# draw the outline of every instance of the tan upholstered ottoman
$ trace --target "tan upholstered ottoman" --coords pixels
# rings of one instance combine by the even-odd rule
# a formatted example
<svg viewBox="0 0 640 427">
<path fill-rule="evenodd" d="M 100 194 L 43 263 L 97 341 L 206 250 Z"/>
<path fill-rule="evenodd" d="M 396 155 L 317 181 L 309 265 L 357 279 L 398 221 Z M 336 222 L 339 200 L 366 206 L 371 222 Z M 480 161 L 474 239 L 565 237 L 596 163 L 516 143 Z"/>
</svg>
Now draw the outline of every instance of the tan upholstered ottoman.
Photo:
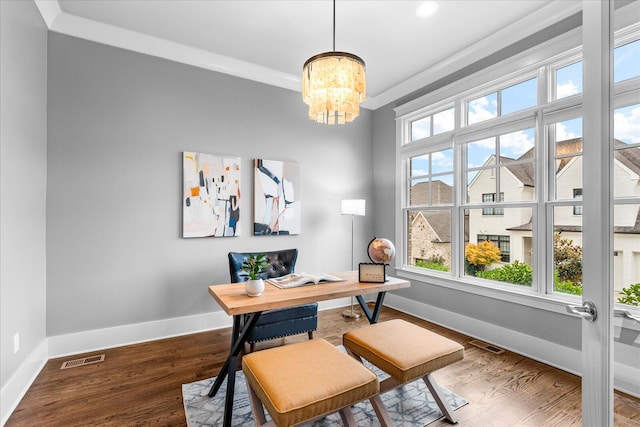
<svg viewBox="0 0 640 427">
<path fill-rule="evenodd" d="M 392 425 L 379 397 L 379 384 L 376 374 L 323 339 L 317 339 L 255 352 L 244 356 L 242 362 L 242 368 L 246 378 L 254 417 L 257 425 L 292 426 L 339 411 L 344 424 L 350 426 L 356 425 L 350 406 L 365 399 L 370 400 L 383 426 Z M 272 423 L 266 423 L 263 404 L 272 418 Z"/>
<path fill-rule="evenodd" d="M 343 343 L 348 352 L 360 360 L 364 358 L 391 376 L 380 384 L 380 394 L 406 383 L 422 378 L 432 394 L 440 409 L 448 420 L 454 423 L 457 421 L 452 409 L 442 394 L 440 388 L 429 373 L 463 359 L 464 355 L 464 347 L 454 341 L 416 325 L 400 319 L 396 319 L 366 326 L 343 334 Z"/>
</svg>

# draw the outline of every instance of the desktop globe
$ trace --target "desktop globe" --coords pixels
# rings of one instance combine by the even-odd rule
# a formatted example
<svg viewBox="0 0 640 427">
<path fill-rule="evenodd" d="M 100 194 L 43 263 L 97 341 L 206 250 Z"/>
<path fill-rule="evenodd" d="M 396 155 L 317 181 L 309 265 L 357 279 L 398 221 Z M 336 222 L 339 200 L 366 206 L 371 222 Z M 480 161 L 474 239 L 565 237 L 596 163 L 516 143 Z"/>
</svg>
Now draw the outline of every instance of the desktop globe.
<svg viewBox="0 0 640 427">
<path fill-rule="evenodd" d="M 395 248 L 392 242 L 385 238 L 380 238 L 374 237 L 370 242 L 367 248 L 368 255 L 371 261 L 375 263 L 389 264 L 394 258 L 396 253 Z"/>
</svg>

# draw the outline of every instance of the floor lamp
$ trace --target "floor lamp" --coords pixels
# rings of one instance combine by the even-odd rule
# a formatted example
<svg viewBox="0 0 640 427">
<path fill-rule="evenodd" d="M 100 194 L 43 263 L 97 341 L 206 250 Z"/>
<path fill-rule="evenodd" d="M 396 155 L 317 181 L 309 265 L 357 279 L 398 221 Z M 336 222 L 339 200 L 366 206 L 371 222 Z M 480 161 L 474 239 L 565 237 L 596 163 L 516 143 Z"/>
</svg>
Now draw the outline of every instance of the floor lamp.
<svg viewBox="0 0 640 427">
<path fill-rule="evenodd" d="M 355 216 L 365 216 L 365 205 L 366 201 L 363 199 L 348 199 L 342 200 L 341 207 L 341 211 L 342 215 L 351 215 L 351 239 L 352 259 L 351 257 L 352 265 L 352 270 L 355 270 L 354 261 L 355 256 L 354 253 L 354 220 Z M 362 315 L 353 308 L 354 304 L 353 297 L 351 297 L 350 310 L 345 310 L 342 314 L 343 317 L 353 319 L 357 319 Z"/>
</svg>

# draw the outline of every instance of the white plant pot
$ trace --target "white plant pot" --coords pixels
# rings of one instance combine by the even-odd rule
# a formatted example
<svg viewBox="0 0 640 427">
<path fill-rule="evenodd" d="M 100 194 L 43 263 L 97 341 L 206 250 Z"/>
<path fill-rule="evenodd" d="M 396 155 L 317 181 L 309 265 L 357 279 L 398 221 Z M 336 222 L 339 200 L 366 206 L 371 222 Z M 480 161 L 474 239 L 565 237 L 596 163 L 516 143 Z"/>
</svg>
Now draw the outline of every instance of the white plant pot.
<svg viewBox="0 0 640 427">
<path fill-rule="evenodd" d="M 245 287 L 246 291 L 249 296 L 259 296 L 263 293 L 265 286 L 264 282 L 262 279 L 258 279 L 254 280 L 250 279 L 245 282 Z"/>
</svg>

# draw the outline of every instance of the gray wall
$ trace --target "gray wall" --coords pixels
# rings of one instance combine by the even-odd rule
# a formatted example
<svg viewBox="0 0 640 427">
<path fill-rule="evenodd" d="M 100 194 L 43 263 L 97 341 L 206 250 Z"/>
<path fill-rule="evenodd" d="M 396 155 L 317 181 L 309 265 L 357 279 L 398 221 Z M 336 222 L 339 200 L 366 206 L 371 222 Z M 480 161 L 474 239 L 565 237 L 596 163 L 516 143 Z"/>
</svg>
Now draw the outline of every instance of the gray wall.
<svg viewBox="0 0 640 427">
<path fill-rule="evenodd" d="M 0 282 L 1 382 L 2 388 L 39 343 L 45 339 L 46 278 L 45 236 L 46 163 L 47 49 L 47 29 L 33 2 L 17 1 L 0 1 L 0 221 Z M 20 350 L 13 354 L 13 336 L 19 332 Z"/>
<path fill-rule="evenodd" d="M 297 271 L 324 271 L 351 269 L 351 218 L 340 215 L 341 198 L 372 198 L 372 112 L 364 110 L 356 121 L 346 126 L 327 126 L 310 122 L 298 93 L 50 32 L 49 41 L 49 97 L 47 223 L 47 332 L 49 336 L 204 313 L 221 310 L 206 291 L 209 284 L 228 281 L 227 252 L 268 250 L 295 247 L 300 249 Z M 184 150 L 242 156 L 241 238 L 181 239 L 182 154 Z M 252 236 L 253 157 L 297 161 L 301 168 L 302 232 L 299 236 Z M 356 249 L 361 248 L 359 261 L 367 257 L 364 249 L 371 232 L 371 215 L 356 220 Z"/>
</svg>

